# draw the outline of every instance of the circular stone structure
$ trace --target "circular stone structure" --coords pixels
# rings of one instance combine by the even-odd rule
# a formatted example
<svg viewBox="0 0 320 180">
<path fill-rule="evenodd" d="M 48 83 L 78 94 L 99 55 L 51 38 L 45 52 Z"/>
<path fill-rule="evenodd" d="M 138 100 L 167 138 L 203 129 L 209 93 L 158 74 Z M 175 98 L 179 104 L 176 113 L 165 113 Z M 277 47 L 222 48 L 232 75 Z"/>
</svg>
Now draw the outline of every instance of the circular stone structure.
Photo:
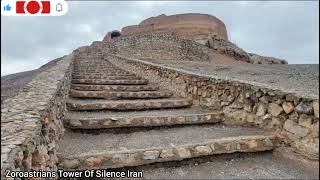
<svg viewBox="0 0 320 180">
<path fill-rule="evenodd" d="M 155 17 L 151 17 L 142 21 L 139 25 L 126 26 L 121 29 L 121 36 L 125 36 L 142 34 L 149 33 L 172 33 L 177 36 L 192 39 L 196 39 L 200 37 L 205 37 L 214 35 L 224 39 L 228 41 L 228 36 L 226 27 L 224 23 L 219 19 L 214 16 L 206 14 L 194 13 L 188 13 L 184 14 L 171 15 L 169 16 L 163 14 Z M 112 40 L 110 31 L 105 37 L 103 41 L 107 42 L 111 42 Z"/>
<path fill-rule="evenodd" d="M 205 14 L 193 13 L 189 13 L 185 14 L 179 14 L 175 15 L 167 16 L 163 14 L 158 16 L 149 18 L 141 22 L 139 25 L 129 26 L 122 28 L 121 33 L 123 36 L 151 32 L 168 32 L 173 33 L 179 36 L 190 38 L 197 36 L 204 35 L 216 35 L 222 38 L 227 40 L 228 38 L 226 27 L 224 23 L 216 17 L 209 15 Z"/>
</svg>

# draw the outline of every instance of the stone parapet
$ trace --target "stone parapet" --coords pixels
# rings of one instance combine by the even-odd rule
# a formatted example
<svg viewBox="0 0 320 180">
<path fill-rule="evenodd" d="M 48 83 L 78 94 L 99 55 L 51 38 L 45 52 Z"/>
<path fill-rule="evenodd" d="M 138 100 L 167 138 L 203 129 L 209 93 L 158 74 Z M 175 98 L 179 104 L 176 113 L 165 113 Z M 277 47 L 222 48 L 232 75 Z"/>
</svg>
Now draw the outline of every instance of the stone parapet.
<svg viewBox="0 0 320 180">
<path fill-rule="evenodd" d="M 129 36 L 142 34 L 153 33 L 171 33 L 179 37 L 185 38 L 192 39 L 198 36 L 209 35 L 216 35 L 224 39 L 228 39 L 227 30 L 225 24 L 221 20 L 216 17 L 207 14 L 193 13 L 187 13 L 185 14 L 180 14 L 167 16 L 163 14 L 155 17 L 151 17 L 141 22 L 140 24 L 123 27 L 121 30 L 121 36 Z M 112 42 L 113 40 L 111 36 L 112 32 L 108 32 L 106 36 L 104 37 L 103 42 Z"/>
<path fill-rule="evenodd" d="M 5 100 L 1 106 L 1 174 L 3 179 L 7 170 L 14 171 L 30 171 L 32 170 L 53 171 L 57 169 L 56 163 L 58 162 L 56 141 L 60 138 L 64 131 L 63 125 L 60 120 L 66 108 L 65 100 L 68 92 L 72 69 L 72 64 L 75 53 L 63 57 L 54 65 L 35 76 L 15 97 Z"/>
<path fill-rule="evenodd" d="M 128 71 L 133 72 L 148 79 L 152 82 L 156 82 L 170 90 L 176 94 L 185 97 L 189 97 L 193 99 L 193 104 L 214 110 L 220 110 L 224 112 L 225 119 L 224 123 L 246 126 L 253 126 L 276 132 L 277 136 L 282 140 L 280 146 L 292 149 L 296 154 L 304 156 L 308 159 L 319 160 L 319 99 L 315 97 L 305 97 L 292 93 L 260 85 L 256 82 L 251 83 L 247 82 L 243 82 L 231 79 L 221 79 L 211 76 L 198 74 L 190 71 L 168 67 L 163 65 L 125 57 L 116 55 L 118 56 L 109 56 L 108 60 L 118 66 Z"/>
</svg>

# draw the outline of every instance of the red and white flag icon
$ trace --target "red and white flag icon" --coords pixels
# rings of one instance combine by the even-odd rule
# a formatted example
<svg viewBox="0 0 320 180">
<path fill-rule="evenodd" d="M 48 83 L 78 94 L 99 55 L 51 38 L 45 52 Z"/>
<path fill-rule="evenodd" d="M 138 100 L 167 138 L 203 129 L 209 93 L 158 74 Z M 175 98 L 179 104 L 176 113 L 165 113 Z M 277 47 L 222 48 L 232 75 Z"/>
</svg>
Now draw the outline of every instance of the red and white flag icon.
<svg viewBox="0 0 320 180">
<path fill-rule="evenodd" d="M 33 1 L 16 1 L 16 13 L 20 14 L 31 13 L 29 14 L 33 14 L 42 13 L 40 14 L 50 13 L 50 1 L 35 1 L 31 0 Z"/>
</svg>

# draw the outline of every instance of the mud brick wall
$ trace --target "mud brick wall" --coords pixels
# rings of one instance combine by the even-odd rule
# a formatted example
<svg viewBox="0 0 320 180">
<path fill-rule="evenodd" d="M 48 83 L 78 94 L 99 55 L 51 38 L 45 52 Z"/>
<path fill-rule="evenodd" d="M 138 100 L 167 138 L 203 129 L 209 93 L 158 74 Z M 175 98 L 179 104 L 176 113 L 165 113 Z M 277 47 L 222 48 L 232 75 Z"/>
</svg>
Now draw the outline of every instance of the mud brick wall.
<svg viewBox="0 0 320 180">
<path fill-rule="evenodd" d="M 122 68 L 146 78 L 150 80 L 161 84 L 161 86 L 173 91 L 177 96 L 192 97 L 195 105 L 200 106 L 214 110 L 219 110 L 224 112 L 224 124 L 233 124 L 245 126 L 253 126 L 276 132 L 277 137 L 281 140 L 279 148 L 284 148 L 296 155 L 311 160 L 319 160 L 319 99 L 302 97 L 295 94 L 290 94 L 282 91 L 247 83 L 220 79 L 193 73 L 140 60 L 117 56 L 111 56 L 107 57 L 108 60 Z"/>
<path fill-rule="evenodd" d="M 60 138 L 64 131 L 62 123 L 60 119 L 65 111 L 65 102 L 68 91 L 71 76 L 73 59 L 76 55 L 78 50 L 76 50 L 71 54 L 63 57 L 52 67 L 47 69 L 39 74 L 31 81 L 27 85 L 17 96 L 6 100 L 1 107 L 1 176 L 4 177 L 6 170 L 25 171 L 35 170 L 52 171 L 57 170 L 56 163 L 58 162 L 57 153 L 57 148 L 56 140 Z"/>
<path fill-rule="evenodd" d="M 207 47 L 203 45 L 197 43 L 191 40 L 181 39 L 171 34 L 156 34 L 152 33 L 150 34 L 144 34 L 140 35 L 123 37 L 119 38 L 112 43 L 105 45 L 110 49 L 110 53 L 123 55 L 125 56 L 144 59 L 150 59 L 173 60 L 205 61 L 209 61 L 211 58 L 211 50 Z"/>
</svg>

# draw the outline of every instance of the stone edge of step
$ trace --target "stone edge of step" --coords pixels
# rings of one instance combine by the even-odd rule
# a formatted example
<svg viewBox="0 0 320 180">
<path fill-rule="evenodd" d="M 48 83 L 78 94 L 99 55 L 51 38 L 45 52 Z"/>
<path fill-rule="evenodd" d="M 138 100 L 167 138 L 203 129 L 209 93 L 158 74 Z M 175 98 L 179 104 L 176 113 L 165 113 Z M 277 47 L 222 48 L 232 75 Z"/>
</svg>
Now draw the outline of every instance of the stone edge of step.
<svg viewBox="0 0 320 180">
<path fill-rule="evenodd" d="M 107 85 L 122 85 L 120 84 L 127 85 L 145 85 L 149 83 L 149 81 L 145 79 L 128 79 L 124 80 L 124 79 L 111 80 L 93 79 L 72 79 L 71 81 L 72 83 L 83 84 L 87 84 L 102 85 L 106 84 Z"/>
<path fill-rule="evenodd" d="M 112 151 L 91 152 L 65 157 L 60 157 L 63 161 L 60 161 L 59 166 L 67 170 L 78 169 L 78 170 L 106 168 L 119 168 L 129 166 L 135 166 L 157 162 L 172 161 L 180 160 L 197 157 L 218 154 L 241 152 L 254 152 L 271 150 L 277 145 L 277 139 L 276 135 L 269 134 L 271 135 L 261 135 L 241 136 L 220 138 L 200 143 L 177 145 L 179 146 L 152 148 L 128 150 Z"/>
<path fill-rule="evenodd" d="M 108 128 L 131 127 L 142 127 L 163 126 L 180 125 L 189 124 L 212 123 L 217 123 L 223 121 L 223 112 L 219 111 L 220 112 L 206 113 L 196 114 L 180 115 L 158 116 L 149 116 L 127 117 L 113 117 L 97 119 L 81 119 L 83 120 L 68 118 L 64 118 L 64 125 L 71 129 L 97 129 Z"/>
<path fill-rule="evenodd" d="M 77 98 L 82 98 L 95 99 L 93 98 L 100 99 L 111 99 L 109 100 L 116 99 L 148 99 L 167 98 L 172 97 L 173 93 L 169 91 L 142 91 L 109 91 L 105 90 L 99 91 L 83 91 L 74 89 L 70 89 L 69 94 L 70 97 Z"/>
<path fill-rule="evenodd" d="M 121 110 L 119 111 L 127 110 L 131 110 L 154 109 L 161 109 L 176 108 L 187 107 L 192 105 L 193 101 L 191 98 L 178 98 L 158 99 L 150 99 L 128 100 L 112 100 L 113 102 L 108 101 L 110 102 L 107 103 L 103 101 L 107 101 L 109 100 L 101 99 L 96 99 L 94 100 L 90 99 L 90 101 L 87 99 L 76 99 L 74 103 L 74 98 L 69 98 L 67 101 L 67 108 L 70 110 L 84 111 L 99 110 L 107 109 L 114 110 Z"/>
<path fill-rule="evenodd" d="M 70 88 L 75 90 L 82 91 L 107 91 L 111 90 L 122 91 L 142 91 L 140 90 L 149 91 L 155 91 L 160 90 L 159 86 L 153 84 L 143 85 L 100 85 L 82 84 L 71 84 Z M 90 90 L 87 89 L 92 89 Z M 131 86 L 133 87 L 130 87 Z"/>
</svg>

